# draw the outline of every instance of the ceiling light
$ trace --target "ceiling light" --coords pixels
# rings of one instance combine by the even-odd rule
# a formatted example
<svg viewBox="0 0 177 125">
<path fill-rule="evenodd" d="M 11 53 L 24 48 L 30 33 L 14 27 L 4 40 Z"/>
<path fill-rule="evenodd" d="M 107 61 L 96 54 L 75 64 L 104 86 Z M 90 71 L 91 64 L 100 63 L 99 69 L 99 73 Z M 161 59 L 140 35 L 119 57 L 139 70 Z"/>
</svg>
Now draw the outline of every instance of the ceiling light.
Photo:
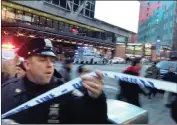
<svg viewBox="0 0 177 125">
<path fill-rule="evenodd" d="M 55 39 L 53 38 L 48 38 L 53 41 Z"/>
<path fill-rule="evenodd" d="M 4 34 L 10 34 L 8 32 L 4 31 Z"/>
<path fill-rule="evenodd" d="M 24 36 L 24 34 L 20 33 L 16 33 L 20 36 Z"/>
<path fill-rule="evenodd" d="M 62 40 L 60 39 L 55 40 L 58 42 L 62 42 Z"/>
<path fill-rule="evenodd" d="M 82 43 L 78 43 L 78 45 L 82 45 Z"/>
<path fill-rule="evenodd" d="M 64 39 L 64 43 L 71 43 L 69 41 L 65 40 Z"/>
<path fill-rule="evenodd" d="M 33 35 L 28 35 L 30 36 L 28 37 L 35 38 L 35 36 Z"/>
<path fill-rule="evenodd" d="M 71 42 L 72 44 L 76 44 L 76 42 Z"/>
</svg>

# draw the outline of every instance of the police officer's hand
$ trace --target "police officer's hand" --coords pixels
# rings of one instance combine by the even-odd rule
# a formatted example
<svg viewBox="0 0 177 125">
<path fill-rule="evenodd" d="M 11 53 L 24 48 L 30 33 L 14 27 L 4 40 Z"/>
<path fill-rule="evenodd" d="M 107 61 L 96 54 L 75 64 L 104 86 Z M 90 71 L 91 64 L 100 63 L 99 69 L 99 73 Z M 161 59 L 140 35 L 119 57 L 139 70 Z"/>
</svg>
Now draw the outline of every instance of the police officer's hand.
<svg viewBox="0 0 177 125">
<path fill-rule="evenodd" d="M 103 84 L 102 80 L 103 76 L 101 72 L 97 71 L 96 72 L 97 77 L 92 77 L 94 76 L 90 77 L 86 77 L 82 76 L 81 77 L 83 81 L 83 85 L 88 91 L 89 96 L 91 96 L 93 98 L 97 98 L 102 94 L 103 90 Z"/>
</svg>

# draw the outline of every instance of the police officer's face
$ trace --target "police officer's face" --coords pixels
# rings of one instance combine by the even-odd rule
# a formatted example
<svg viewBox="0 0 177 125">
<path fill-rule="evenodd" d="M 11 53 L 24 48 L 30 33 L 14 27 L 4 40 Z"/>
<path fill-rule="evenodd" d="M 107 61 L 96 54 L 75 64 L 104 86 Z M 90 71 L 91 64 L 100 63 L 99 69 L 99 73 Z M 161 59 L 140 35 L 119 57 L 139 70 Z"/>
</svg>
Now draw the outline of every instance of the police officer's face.
<svg viewBox="0 0 177 125">
<path fill-rule="evenodd" d="M 32 56 L 26 60 L 24 64 L 25 64 L 26 72 L 29 79 L 36 83 L 40 84 L 44 84 L 49 83 L 52 76 L 54 72 L 54 66 L 53 59 L 52 57 L 42 56 Z"/>
</svg>

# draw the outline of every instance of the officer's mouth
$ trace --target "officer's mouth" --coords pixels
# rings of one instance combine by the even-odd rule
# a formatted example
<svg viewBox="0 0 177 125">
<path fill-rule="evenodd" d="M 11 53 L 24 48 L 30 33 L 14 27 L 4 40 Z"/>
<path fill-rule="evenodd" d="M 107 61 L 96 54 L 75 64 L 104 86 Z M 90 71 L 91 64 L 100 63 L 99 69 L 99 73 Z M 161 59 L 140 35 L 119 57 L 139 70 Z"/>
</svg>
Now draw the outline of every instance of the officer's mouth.
<svg viewBox="0 0 177 125">
<path fill-rule="evenodd" d="M 49 75 L 50 75 L 51 77 L 52 73 L 53 72 L 47 72 L 44 74 Z"/>
</svg>

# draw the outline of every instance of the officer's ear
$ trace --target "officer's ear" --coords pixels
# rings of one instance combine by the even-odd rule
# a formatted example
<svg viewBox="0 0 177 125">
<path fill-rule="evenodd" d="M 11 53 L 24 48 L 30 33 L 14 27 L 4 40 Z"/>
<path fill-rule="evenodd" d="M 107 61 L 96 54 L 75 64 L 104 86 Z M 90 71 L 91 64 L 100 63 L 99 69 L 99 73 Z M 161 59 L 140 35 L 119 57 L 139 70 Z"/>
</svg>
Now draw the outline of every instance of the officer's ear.
<svg viewBox="0 0 177 125">
<path fill-rule="evenodd" d="M 26 70 L 29 70 L 29 64 L 28 60 L 26 60 L 23 62 L 23 66 L 24 66 Z"/>
<path fill-rule="evenodd" d="M 31 58 L 29 58 L 23 61 L 23 65 L 27 71 L 28 70 L 30 69 L 30 64 Z"/>
</svg>

